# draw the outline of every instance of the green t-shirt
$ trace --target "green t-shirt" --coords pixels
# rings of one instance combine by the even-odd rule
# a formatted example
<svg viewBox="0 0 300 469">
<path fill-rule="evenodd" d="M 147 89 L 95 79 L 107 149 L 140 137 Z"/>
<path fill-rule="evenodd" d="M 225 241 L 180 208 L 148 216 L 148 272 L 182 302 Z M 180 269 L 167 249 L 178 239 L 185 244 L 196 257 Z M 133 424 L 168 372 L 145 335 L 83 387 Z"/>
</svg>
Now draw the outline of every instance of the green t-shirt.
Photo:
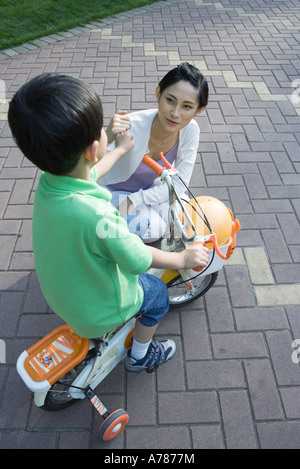
<svg viewBox="0 0 300 469">
<path fill-rule="evenodd" d="M 62 176 L 57 176 L 46 172 L 42 174 L 36 191 L 33 220 L 33 246 L 36 270 L 44 297 L 54 312 L 58 315 L 79 335 L 90 338 L 102 335 L 136 314 L 140 308 L 143 300 L 143 291 L 138 282 L 138 275 L 148 269 L 152 261 L 151 251 L 143 243 L 139 237 L 130 233 L 124 220 L 110 203 L 111 195 L 108 191 L 97 184 L 98 172 L 95 166 L 91 171 L 91 181 Z"/>
</svg>

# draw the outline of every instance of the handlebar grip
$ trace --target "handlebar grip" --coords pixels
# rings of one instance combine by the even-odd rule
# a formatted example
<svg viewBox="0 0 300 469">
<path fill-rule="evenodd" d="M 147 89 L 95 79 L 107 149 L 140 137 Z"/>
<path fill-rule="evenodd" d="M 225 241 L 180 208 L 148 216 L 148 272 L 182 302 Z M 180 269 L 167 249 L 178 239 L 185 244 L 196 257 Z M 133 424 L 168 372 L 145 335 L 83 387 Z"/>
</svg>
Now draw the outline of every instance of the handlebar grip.
<svg viewBox="0 0 300 469">
<path fill-rule="evenodd" d="M 158 176 L 160 176 L 163 170 L 167 168 L 162 167 L 159 163 L 158 163 L 152 159 L 149 155 L 145 155 L 142 160 L 146 165 L 158 174 Z"/>
<path fill-rule="evenodd" d="M 214 248 L 219 257 L 225 260 L 226 260 L 226 256 L 222 254 L 218 245 L 216 235 L 214 234 L 212 234 L 209 239 L 204 242 L 199 240 L 195 241 L 192 245 L 198 244 L 202 244 L 203 245 L 207 243 L 213 243 Z M 196 267 L 192 269 L 198 272 L 202 270 L 204 268 L 202 267 Z"/>
</svg>

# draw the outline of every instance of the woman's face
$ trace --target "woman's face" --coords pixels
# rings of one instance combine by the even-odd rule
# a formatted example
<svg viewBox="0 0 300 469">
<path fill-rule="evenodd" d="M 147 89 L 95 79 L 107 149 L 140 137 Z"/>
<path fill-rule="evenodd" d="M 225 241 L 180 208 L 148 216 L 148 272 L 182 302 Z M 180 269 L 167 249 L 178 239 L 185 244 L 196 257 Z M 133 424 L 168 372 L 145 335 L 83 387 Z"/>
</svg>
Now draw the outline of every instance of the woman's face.
<svg viewBox="0 0 300 469">
<path fill-rule="evenodd" d="M 158 119 L 164 130 L 171 132 L 177 132 L 187 125 L 195 115 L 199 115 L 205 108 L 198 109 L 199 104 L 198 97 L 198 90 L 192 86 L 190 82 L 182 80 L 170 86 L 160 93 L 159 85 L 156 89 L 156 95 L 158 102 Z"/>
</svg>

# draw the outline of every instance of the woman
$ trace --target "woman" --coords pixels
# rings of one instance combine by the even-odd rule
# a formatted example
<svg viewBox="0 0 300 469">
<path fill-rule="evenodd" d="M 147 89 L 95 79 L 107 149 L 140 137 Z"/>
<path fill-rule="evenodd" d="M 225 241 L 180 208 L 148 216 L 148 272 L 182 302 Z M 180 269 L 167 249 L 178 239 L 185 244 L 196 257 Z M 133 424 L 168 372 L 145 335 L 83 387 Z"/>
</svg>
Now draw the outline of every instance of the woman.
<svg viewBox="0 0 300 469">
<path fill-rule="evenodd" d="M 150 243 L 162 237 L 167 227 L 168 209 L 168 187 L 157 178 L 156 174 L 143 163 L 142 159 L 145 154 L 149 154 L 154 160 L 162 164 L 160 157 L 161 151 L 168 161 L 176 167 L 185 183 L 189 184 L 196 158 L 199 141 L 199 126 L 193 118 L 200 115 L 206 107 L 208 98 L 208 85 L 206 80 L 198 69 L 187 63 L 183 63 L 167 73 L 156 88 L 156 97 L 159 108 L 134 112 L 129 115 L 124 111 L 118 111 L 111 120 L 107 130 L 108 143 L 113 142 L 108 147 L 108 151 L 112 150 L 116 134 L 128 131 L 135 137 L 135 145 L 133 149 L 121 158 L 108 174 L 103 178 L 102 183 L 112 192 L 112 202 L 119 210 L 121 215 L 126 216 L 130 230 L 140 236 L 144 242 Z M 175 185 L 180 196 L 185 192 L 185 186 L 178 180 Z"/>
</svg>

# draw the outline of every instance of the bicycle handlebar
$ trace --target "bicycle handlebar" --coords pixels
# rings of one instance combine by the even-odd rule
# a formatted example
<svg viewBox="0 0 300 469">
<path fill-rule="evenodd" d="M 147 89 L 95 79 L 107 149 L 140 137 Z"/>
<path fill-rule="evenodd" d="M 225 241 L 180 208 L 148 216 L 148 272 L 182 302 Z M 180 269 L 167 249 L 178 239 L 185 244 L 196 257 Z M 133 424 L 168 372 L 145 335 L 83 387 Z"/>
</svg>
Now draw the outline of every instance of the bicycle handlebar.
<svg viewBox="0 0 300 469">
<path fill-rule="evenodd" d="M 161 151 L 160 156 L 166 167 L 161 166 L 158 162 L 152 159 L 149 155 L 145 155 L 142 160 L 146 165 L 158 174 L 159 177 L 164 170 L 169 169 L 173 171 L 177 171 L 165 158 Z M 196 235 L 196 239 L 193 244 L 205 244 L 210 242 L 213 244 L 214 248 L 217 253 L 222 259 L 226 259 L 226 256 L 223 255 L 219 248 L 216 235 L 213 233 L 209 234 L 211 235 L 205 236 Z M 201 270 L 203 268 L 194 268 L 195 271 Z"/>
<path fill-rule="evenodd" d="M 142 160 L 146 165 L 158 174 L 158 176 L 160 176 L 163 170 L 169 169 L 173 171 L 177 171 L 176 170 L 166 159 L 163 154 L 163 152 L 160 152 L 160 157 L 163 162 L 166 166 L 166 167 L 161 166 L 158 162 L 152 159 L 149 155 L 145 155 Z"/>
<path fill-rule="evenodd" d="M 145 155 L 142 160 L 146 165 L 160 176 L 162 172 L 165 168 L 164 168 L 158 163 L 154 160 L 148 155 Z"/>
<path fill-rule="evenodd" d="M 214 233 L 211 234 L 203 237 L 202 238 L 195 241 L 194 242 L 192 245 L 198 244 L 202 244 L 204 245 L 210 243 L 212 243 L 216 252 L 222 259 L 226 260 L 226 256 L 222 254 L 218 244 L 216 234 Z"/>
</svg>

